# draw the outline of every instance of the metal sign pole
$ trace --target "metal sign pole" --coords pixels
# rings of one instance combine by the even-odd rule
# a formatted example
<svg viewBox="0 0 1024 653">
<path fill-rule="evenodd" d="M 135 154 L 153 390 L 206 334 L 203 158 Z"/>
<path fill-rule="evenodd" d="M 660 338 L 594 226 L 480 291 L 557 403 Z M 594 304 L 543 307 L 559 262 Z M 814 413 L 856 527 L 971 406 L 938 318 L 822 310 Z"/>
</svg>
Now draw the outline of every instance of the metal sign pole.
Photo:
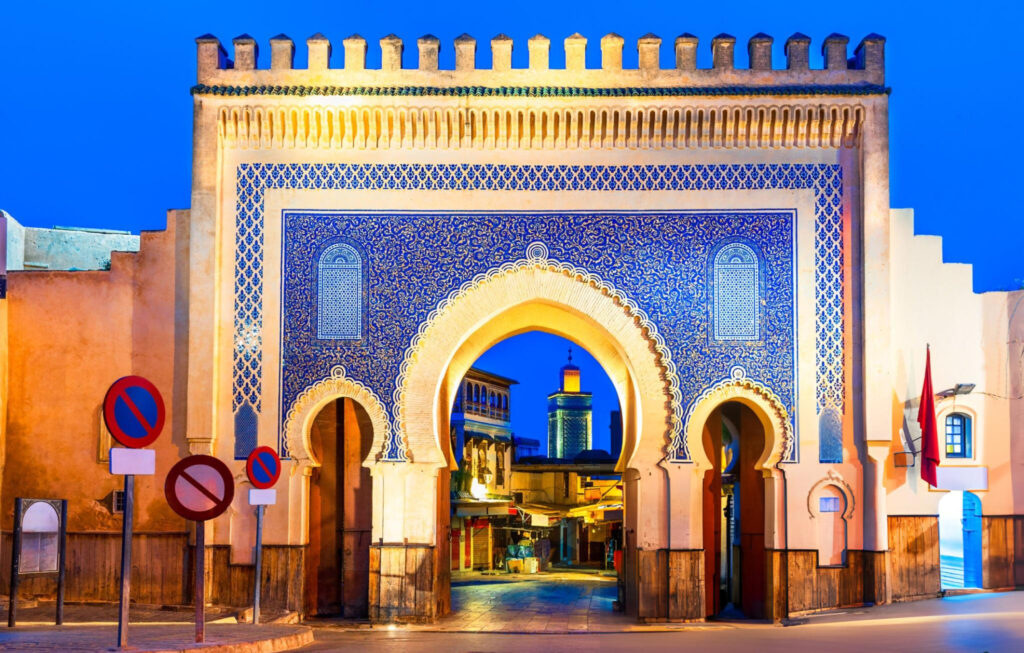
<svg viewBox="0 0 1024 653">
<path fill-rule="evenodd" d="M 262 569 L 262 536 L 264 512 L 265 506 L 258 504 L 257 509 L 256 534 L 255 565 L 254 600 L 253 601 L 253 624 L 258 624 L 260 617 L 260 601 Z"/>
<path fill-rule="evenodd" d="M 205 602 L 205 521 L 195 521 L 195 540 L 195 603 L 195 643 L 201 643 L 205 642 L 205 616 L 204 612 Z"/>
<path fill-rule="evenodd" d="M 20 557 L 21 547 L 22 516 L 23 498 L 15 498 L 11 564 L 8 626 L 13 628 L 16 624 L 17 599 L 19 580 Z"/>
<path fill-rule="evenodd" d="M 60 523 L 59 546 L 58 577 L 57 593 L 56 616 L 56 625 L 63 625 L 64 609 L 66 565 L 67 531 L 67 521 L 68 501 L 65 499 L 61 501 Z"/>
<path fill-rule="evenodd" d="M 121 580 L 119 602 L 118 631 L 118 646 L 124 649 L 127 645 L 127 640 L 129 616 L 132 544 L 133 526 L 134 484 L 134 474 L 125 474 L 121 561 Z"/>
</svg>

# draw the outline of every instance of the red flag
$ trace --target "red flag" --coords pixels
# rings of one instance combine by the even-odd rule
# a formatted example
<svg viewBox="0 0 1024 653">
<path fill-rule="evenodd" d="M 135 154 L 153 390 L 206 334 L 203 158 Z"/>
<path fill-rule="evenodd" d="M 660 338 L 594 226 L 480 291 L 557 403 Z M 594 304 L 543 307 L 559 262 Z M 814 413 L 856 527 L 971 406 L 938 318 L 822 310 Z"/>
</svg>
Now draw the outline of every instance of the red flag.
<svg viewBox="0 0 1024 653">
<path fill-rule="evenodd" d="M 935 414 L 935 403 L 930 364 L 930 346 L 927 353 L 924 383 L 922 390 L 918 416 L 917 420 L 921 428 L 922 436 L 922 450 L 921 477 L 933 487 L 937 486 L 937 470 L 940 460 L 938 433 Z"/>
</svg>

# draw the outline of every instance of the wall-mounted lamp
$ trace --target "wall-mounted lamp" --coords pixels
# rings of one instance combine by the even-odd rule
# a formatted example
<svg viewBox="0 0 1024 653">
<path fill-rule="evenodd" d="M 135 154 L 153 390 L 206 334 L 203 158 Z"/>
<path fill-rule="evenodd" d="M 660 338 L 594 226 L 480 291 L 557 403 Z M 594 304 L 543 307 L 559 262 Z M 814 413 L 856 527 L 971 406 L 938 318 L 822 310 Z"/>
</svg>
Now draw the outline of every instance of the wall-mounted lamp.
<svg viewBox="0 0 1024 653">
<path fill-rule="evenodd" d="M 941 397 L 949 397 L 957 395 L 966 395 L 971 393 L 975 388 L 977 384 L 969 383 L 957 383 L 953 388 L 947 389 L 936 394 Z"/>
</svg>

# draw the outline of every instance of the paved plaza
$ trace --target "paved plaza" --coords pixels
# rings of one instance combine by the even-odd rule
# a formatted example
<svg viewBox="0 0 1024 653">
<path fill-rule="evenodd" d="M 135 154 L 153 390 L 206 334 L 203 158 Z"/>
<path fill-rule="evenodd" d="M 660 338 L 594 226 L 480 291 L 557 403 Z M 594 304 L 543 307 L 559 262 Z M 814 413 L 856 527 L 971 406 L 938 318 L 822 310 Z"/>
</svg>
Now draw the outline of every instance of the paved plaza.
<svg viewBox="0 0 1024 653">
<path fill-rule="evenodd" d="M 612 608 L 617 596 L 616 578 L 589 573 L 556 572 L 548 574 L 526 575 L 453 577 L 452 592 L 452 614 L 439 622 L 439 628 L 446 631 L 555 633 L 576 632 L 618 632 L 637 624 L 634 620 Z"/>
<path fill-rule="evenodd" d="M 874 653 L 926 651 L 933 653 L 992 653 L 1024 650 L 1024 592 L 979 594 L 825 613 L 792 621 L 788 626 L 754 622 L 659 625 L 645 628 L 650 632 L 537 633 L 526 636 L 482 629 L 478 632 L 430 632 L 424 629 L 398 627 L 355 630 L 314 629 L 316 642 L 300 651 L 358 650 L 363 651 L 400 651 L 404 653 L 424 653 L 442 650 L 446 653 L 478 652 L 567 651 L 592 652 L 598 650 L 621 651 L 641 650 L 645 653 L 675 652 L 685 650 L 748 653 L 826 650 L 830 653 Z M 519 590 L 510 586 L 498 594 L 519 594 Z"/>
</svg>

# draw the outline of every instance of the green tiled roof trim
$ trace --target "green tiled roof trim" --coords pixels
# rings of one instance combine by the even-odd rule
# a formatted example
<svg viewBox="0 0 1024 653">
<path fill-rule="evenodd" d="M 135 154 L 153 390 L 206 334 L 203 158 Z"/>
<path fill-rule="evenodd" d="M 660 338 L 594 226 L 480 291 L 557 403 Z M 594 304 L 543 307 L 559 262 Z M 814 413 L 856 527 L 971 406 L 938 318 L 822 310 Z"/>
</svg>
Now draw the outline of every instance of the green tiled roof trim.
<svg viewBox="0 0 1024 653">
<path fill-rule="evenodd" d="M 891 89 L 882 85 L 864 84 L 832 85 L 727 86 L 713 87 L 644 87 L 598 88 L 534 86 L 512 86 L 494 87 L 472 86 L 436 87 L 403 86 L 210 86 L 201 84 L 192 87 L 191 95 L 240 96 L 413 96 L 470 97 L 688 97 L 749 96 L 855 96 L 888 95 Z"/>
</svg>

